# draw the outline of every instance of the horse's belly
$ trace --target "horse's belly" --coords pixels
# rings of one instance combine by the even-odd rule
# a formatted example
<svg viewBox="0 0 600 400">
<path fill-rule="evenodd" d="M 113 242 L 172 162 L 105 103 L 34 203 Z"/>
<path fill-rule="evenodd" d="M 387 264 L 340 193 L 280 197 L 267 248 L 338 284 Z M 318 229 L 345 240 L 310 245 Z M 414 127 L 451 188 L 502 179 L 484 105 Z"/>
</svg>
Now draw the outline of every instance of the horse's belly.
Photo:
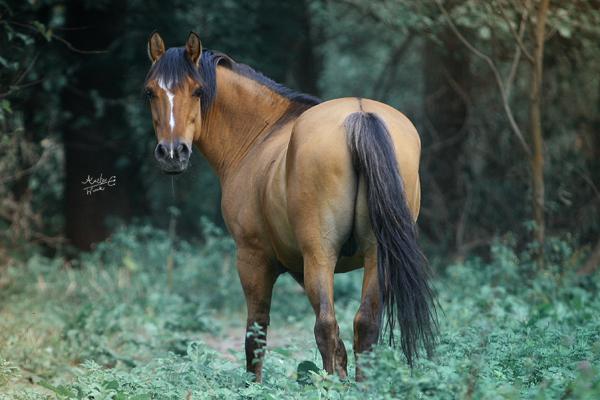
<svg viewBox="0 0 600 400">
<path fill-rule="evenodd" d="M 334 272 L 337 273 L 343 273 L 352 271 L 364 267 L 364 257 L 360 256 L 355 256 L 353 257 L 340 257 L 336 264 Z M 303 274 L 303 260 L 301 254 L 300 253 L 289 256 L 278 257 L 278 260 L 285 270 L 299 274 Z"/>
<path fill-rule="evenodd" d="M 281 236 L 274 239 L 274 243 L 273 249 L 276 257 L 279 263 L 286 269 L 293 272 L 298 272 L 298 273 L 303 271 L 303 263 L 302 254 L 293 241 L 283 240 Z"/>
<path fill-rule="evenodd" d="M 352 257 L 345 257 L 343 256 L 339 258 L 335 268 L 335 273 L 342 273 L 352 271 L 363 267 L 364 261 L 364 257 L 361 255 L 357 255 Z"/>
</svg>

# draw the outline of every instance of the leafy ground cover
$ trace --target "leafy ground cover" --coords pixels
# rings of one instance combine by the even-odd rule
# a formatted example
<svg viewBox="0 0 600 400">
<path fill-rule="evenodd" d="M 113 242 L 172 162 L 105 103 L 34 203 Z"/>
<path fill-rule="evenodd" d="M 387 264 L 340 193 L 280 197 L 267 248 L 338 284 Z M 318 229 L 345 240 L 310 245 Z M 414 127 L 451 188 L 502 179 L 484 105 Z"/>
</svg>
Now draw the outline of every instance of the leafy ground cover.
<svg viewBox="0 0 600 400">
<path fill-rule="evenodd" d="M 234 265 L 234 248 L 231 240 L 207 224 L 206 243 L 199 247 L 179 240 L 173 244 L 166 233 L 142 226 L 121 230 L 75 263 L 37 255 L 0 267 L 0 399 L 394 399 L 398 398 L 433 399 L 600 399 L 600 305 L 598 277 L 578 278 L 572 274 L 579 255 L 566 242 L 554 241 L 549 245 L 548 264 L 543 272 L 535 272 L 527 252 L 518 253 L 507 243 L 492 246 L 490 260 L 474 258 L 452 265 L 441 265 L 435 282 L 440 304 L 440 339 L 434 358 L 420 360 L 411 372 L 400 351 L 381 345 L 367 360 L 369 379 L 365 382 L 341 381 L 313 368 L 321 363 L 312 335 L 314 317 L 302 290 L 290 277 L 283 276 L 276 286 L 263 385 L 254 384 L 243 368 L 243 323 L 245 316 L 243 298 Z M 343 338 L 350 351 L 352 340 L 351 322 L 358 305 L 362 272 L 358 271 L 336 277 L 336 308 Z"/>
</svg>

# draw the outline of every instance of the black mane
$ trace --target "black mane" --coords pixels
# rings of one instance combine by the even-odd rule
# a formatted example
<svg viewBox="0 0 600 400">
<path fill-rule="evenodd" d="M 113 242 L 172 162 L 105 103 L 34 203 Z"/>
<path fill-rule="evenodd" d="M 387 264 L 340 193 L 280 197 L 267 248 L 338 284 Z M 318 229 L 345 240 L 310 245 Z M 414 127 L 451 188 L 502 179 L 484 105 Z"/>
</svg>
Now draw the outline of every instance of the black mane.
<svg viewBox="0 0 600 400">
<path fill-rule="evenodd" d="M 204 87 L 204 80 L 200 73 L 196 67 L 186 54 L 183 47 L 177 48 L 170 48 L 161 56 L 151 68 L 146 77 L 145 84 L 151 80 L 156 79 L 162 82 L 168 89 L 174 89 L 183 83 L 187 75 Z"/>
<path fill-rule="evenodd" d="M 199 66 L 197 69 L 187 56 L 183 47 L 168 49 L 151 68 L 146 78 L 146 84 L 149 80 L 156 79 L 161 80 L 166 87 L 175 88 L 183 82 L 185 77 L 189 76 L 201 85 L 201 105 L 203 115 L 209 110 L 215 98 L 217 85 L 216 74 L 216 69 L 219 64 L 226 67 L 240 75 L 253 80 L 295 103 L 305 109 L 309 108 L 322 102 L 319 98 L 295 91 L 274 81 L 247 65 L 236 62 L 224 53 L 208 50 L 202 52 Z"/>
</svg>

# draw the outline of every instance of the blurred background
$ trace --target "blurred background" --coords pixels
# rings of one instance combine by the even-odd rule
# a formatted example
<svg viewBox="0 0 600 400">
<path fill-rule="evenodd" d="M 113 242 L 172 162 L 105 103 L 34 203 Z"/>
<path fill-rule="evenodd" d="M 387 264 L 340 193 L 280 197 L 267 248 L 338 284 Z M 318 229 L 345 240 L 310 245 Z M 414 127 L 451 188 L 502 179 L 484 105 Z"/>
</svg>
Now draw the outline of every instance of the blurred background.
<svg viewBox="0 0 600 400">
<path fill-rule="evenodd" d="M 427 398 L 436 399 L 600 399 L 600 45 L 600 0 L 288 0 L 172 0 L 0 0 L 0 399 L 121 399 L 278 398 L 303 399 Z M 149 65 L 145 41 L 156 28 L 170 46 L 182 46 L 190 30 L 200 33 L 204 48 L 219 50 L 294 89 L 328 99 L 347 96 L 374 98 L 398 108 L 414 122 L 422 137 L 420 241 L 437 274 L 433 282 L 439 302 L 440 341 L 433 361 L 422 358 L 410 372 L 400 350 L 379 345 L 367 363 L 369 379 L 363 386 L 321 374 L 310 374 L 307 385 L 296 383 L 305 360 L 317 372 L 321 361 L 313 337 L 314 314 L 300 286 L 285 273 L 275 285 L 264 385 L 253 385 L 243 369 L 246 307 L 235 269 L 235 244 L 223 231 L 218 180 L 196 150 L 189 171 L 175 178 L 161 174 L 152 156 L 156 141 L 142 87 Z M 336 317 L 354 369 L 352 323 L 360 298 L 362 270 L 335 276 Z M 87 195 L 87 179 L 115 179 L 115 185 Z"/>
<path fill-rule="evenodd" d="M 405 113 L 416 125 L 422 137 L 422 210 L 419 223 L 422 240 L 431 259 L 461 259 L 471 252 L 486 254 L 493 239 L 505 238 L 521 248 L 541 246 L 549 235 L 567 240 L 588 253 L 599 253 L 600 211 L 600 1 L 445 0 L 408 1 L 318 0 L 277 1 L 273 0 L 171 1 L 28 0 L 0 2 L 0 257 L 5 259 L 17 253 L 26 254 L 34 247 L 48 255 L 89 250 L 123 224 L 140 223 L 166 230 L 176 217 L 176 235 L 191 241 L 203 241 L 201 222 L 204 217 L 221 227 L 219 184 L 206 162 L 195 152 L 191 171 L 173 179 L 160 173 L 151 156 L 155 143 L 148 106 L 140 92 L 149 63 L 146 53 L 146 38 L 156 28 L 170 46 L 181 46 L 190 30 L 200 33 L 204 48 L 219 50 L 290 87 L 328 99 L 347 96 L 362 96 L 388 103 Z M 82 180 L 97 176 L 116 177 L 116 186 L 88 195 L 83 191 Z"/>
</svg>

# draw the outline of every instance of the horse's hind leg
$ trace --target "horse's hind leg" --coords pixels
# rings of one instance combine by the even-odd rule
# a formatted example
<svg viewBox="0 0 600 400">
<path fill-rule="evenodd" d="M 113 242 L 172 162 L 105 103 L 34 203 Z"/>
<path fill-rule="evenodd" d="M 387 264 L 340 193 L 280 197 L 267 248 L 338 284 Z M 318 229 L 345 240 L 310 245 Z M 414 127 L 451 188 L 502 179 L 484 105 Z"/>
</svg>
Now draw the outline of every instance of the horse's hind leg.
<svg viewBox="0 0 600 400">
<path fill-rule="evenodd" d="M 239 248 L 237 266 L 247 305 L 247 320 L 245 344 L 247 371 L 255 374 L 257 383 L 262 381 L 262 368 L 270 310 L 273 286 L 279 274 L 267 258 L 257 251 Z"/>
<path fill-rule="evenodd" d="M 323 368 L 329 373 L 337 372 L 342 378 L 346 378 L 346 351 L 339 337 L 339 329 L 335 316 L 333 293 L 333 277 L 340 249 L 352 232 L 357 183 L 350 153 L 347 148 L 345 130 L 341 124 L 335 123 L 329 125 L 311 119 L 306 126 L 299 122 L 294 128 L 287 155 L 286 173 L 288 217 L 298 246 L 303 256 L 303 278 L 305 290 L 316 315 L 315 330 L 315 338 L 323 359 Z"/>
<path fill-rule="evenodd" d="M 344 380 L 347 376 L 347 357 L 345 347 L 339 336 L 339 328 L 335 315 L 333 293 L 333 277 L 337 256 L 335 252 L 318 245 L 318 249 L 306 251 L 304 255 L 304 287 L 316 316 L 314 331 L 316 341 L 323 360 L 323 368 L 330 374 L 336 372 Z"/>
<path fill-rule="evenodd" d="M 377 257 L 374 245 L 365 258 L 364 274 L 362 290 L 361 303 L 354 320 L 354 349 L 356 360 L 356 380 L 359 381 L 364 378 L 360 364 L 359 354 L 370 351 L 373 345 L 378 341 L 381 323 L 382 307 L 377 271 Z"/>
</svg>

